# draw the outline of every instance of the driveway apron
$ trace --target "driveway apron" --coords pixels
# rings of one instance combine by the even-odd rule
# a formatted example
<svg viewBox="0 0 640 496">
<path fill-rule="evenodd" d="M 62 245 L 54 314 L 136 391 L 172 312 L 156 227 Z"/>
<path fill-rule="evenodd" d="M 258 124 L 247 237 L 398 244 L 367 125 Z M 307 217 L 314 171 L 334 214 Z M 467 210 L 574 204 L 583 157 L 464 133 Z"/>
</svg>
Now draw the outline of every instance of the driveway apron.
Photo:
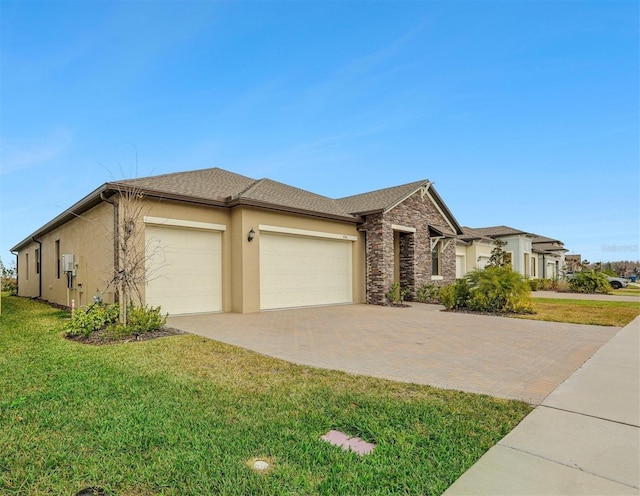
<svg viewBox="0 0 640 496">
<path fill-rule="evenodd" d="M 620 328 L 547 322 L 459 313 L 443 312 L 441 306 L 413 303 L 409 308 L 385 307 L 370 305 L 350 305 L 306 308 L 245 314 L 221 313 L 170 317 L 168 325 L 181 330 L 299 364 L 406 382 L 522 400 L 537 405 L 552 391 L 618 332 Z"/>
</svg>

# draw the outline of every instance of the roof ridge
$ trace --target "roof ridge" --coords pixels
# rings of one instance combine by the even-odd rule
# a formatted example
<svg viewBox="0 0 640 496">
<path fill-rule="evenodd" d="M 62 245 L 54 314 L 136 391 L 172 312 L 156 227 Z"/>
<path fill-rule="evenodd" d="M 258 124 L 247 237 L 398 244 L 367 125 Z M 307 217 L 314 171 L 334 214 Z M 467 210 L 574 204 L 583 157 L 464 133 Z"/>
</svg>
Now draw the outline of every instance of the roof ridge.
<svg viewBox="0 0 640 496">
<path fill-rule="evenodd" d="M 251 191 L 256 189 L 260 183 L 262 183 L 265 179 L 266 178 L 262 178 L 258 180 L 256 180 L 252 183 L 246 188 L 238 193 L 238 194 L 233 197 L 235 198 L 240 198 L 250 193 Z"/>
</svg>

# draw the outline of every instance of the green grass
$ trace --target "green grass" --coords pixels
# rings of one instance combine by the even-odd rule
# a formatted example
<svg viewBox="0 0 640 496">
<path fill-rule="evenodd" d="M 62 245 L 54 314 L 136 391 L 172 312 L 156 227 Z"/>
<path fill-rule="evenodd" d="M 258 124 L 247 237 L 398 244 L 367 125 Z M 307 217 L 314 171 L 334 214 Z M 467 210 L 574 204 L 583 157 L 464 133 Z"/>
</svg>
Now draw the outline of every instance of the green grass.
<svg viewBox="0 0 640 496">
<path fill-rule="evenodd" d="M 640 302 L 612 301 L 542 298 L 536 298 L 532 300 L 535 313 L 531 314 L 514 315 L 514 317 L 536 320 L 610 326 L 625 326 L 640 314 Z"/>
<path fill-rule="evenodd" d="M 618 290 L 612 290 L 610 294 L 616 295 L 629 296 L 640 296 L 640 288 L 629 285 L 627 288 L 623 288 Z"/>
<path fill-rule="evenodd" d="M 174 336 L 151 341 L 94 347 L 65 340 L 60 327 L 65 313 L 28 300 L 3 297 L 0 331 L 0 495 L 74 494 L 85 487 L 99 487 L 112 495 L 297 494 L 440 494 L 532 409 L 525 403 L 364 377 L 294 365 L 192 335 Z M 378 444 L 374 452 L 364 458 L 318 440 L 329 429 L 337 429 Z M 246 462 L 262 456 L 273 463 L 273 469 L 264 474 L 253 473 Z"/>
</svg>

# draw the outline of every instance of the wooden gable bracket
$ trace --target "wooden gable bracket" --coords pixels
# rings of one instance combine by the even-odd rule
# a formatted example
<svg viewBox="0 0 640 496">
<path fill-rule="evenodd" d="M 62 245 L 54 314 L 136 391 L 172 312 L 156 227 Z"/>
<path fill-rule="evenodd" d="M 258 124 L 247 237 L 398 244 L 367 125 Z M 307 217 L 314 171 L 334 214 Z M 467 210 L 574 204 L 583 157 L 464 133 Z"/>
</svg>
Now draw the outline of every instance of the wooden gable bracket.
<svg viewBox="0 0 640 496">
<path fill-rule="evenodd" d="M 436 237 L 430 237 L 430 241 L 431 251 L 433 251 L 437 245 L 440 240 L 444 240 L 445 239 L 444 236 L 440 236 Z"/>
<path fill-rule="evenodd" d="M 446 250 L 450 244 L 453 240 L 453 238 L 447 238 L 444 236 L 439 236 L 437 237 L 432 237 L 430 238 L 431 250 L 433 251 L 438 243 L 439 241 L 443 241 L 441 249 L 442 252 L 446 251 Z"/>
</svg>

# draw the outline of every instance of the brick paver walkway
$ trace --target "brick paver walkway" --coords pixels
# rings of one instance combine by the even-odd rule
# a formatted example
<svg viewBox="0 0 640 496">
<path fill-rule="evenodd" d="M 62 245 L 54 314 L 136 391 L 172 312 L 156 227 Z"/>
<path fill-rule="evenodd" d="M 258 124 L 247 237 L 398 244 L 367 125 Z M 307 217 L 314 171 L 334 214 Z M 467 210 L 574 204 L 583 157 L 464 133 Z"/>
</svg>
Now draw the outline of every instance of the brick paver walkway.
<svg viewBox="0 0 640 496">
<path fill-rule="evenodd" d="M 351 305 L 297 309 L 246 314 L 225 313 L 170 317 L 169 325 L 183 330 L 295 363 L 402 381 L 518 399 L 537 404 L 617 333 L 620 328 L 546 322 L 467 314 L 442 312 L 440 306 L 412 303 L 411 308 L 397 308 L 368 305 Z"/>
</svg>

